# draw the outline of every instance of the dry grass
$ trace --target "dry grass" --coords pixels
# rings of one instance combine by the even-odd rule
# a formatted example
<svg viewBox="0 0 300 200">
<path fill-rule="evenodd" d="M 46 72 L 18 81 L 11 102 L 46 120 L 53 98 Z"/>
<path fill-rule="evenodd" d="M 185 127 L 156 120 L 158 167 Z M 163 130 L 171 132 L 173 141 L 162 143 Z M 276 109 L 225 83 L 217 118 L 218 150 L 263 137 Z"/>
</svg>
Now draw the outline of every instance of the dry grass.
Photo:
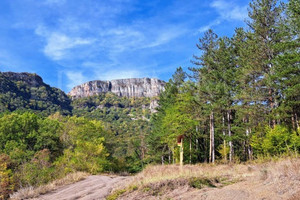
<svg viewBox="0 0 300 200">
<path fill-rule="evenodd" d="M 75 172 L 77 173 L 72 173 L 61 179 L 56 180 L 46 185 L 40 186 L 35 188 L 33 187 L 23 188 L 14 193 L 10 196 L 10 199 L 14 200 L 18 200 L 34 198 L 38 197 L 38 196 L 57 189 L 59 187 L 71 184 L 77 182 L 86 178 L 89 174 L 84 172 Z"/>
<path fill-rule="evenodd" d="M 131 193 L 135 193 L 135 198 L 140 198 L 147 199 L 149 195 L 156 196 L 160 196 L 160 193 L 167 194 L 179 188 L 185 188 L 184 191 L 188 192 L 191 187 L 190 180 L 205 181 L 211 181 L 213 186 L 221 187 L 242 181 L 249 181 L 249 184 L 258 183 L 269 186 L 274 186 L 275 189 L 274 194 L 288 194 L 292 195 L 297 192 L 297 186 L 300 182 L 300 159 L 294 158 L 285 158 L 266 162 L 239 164 L 225 165 L 227 164 L 218 164 L 214 165 L 210 164 L 186 165 L 181 169 L 179 165 L 149 166 L 140 173 L 133 177 L 123 185 L 120 185 L 114 189 L 112 194 L 116 193 L 121 190 L 123 191 L 127 188 L 131 188 L 134 187 L 138 189 L 134 190 L 130 190 L 126 192 L 122 192 L 120 199 L 131 199 L 132 197 Z M 144 196 L 146 192 L 148 196 Z M 168 198 L 168 195 L 163 197 Z M 267 187 L 266 191 L 270 189 Z"/>
</svg>

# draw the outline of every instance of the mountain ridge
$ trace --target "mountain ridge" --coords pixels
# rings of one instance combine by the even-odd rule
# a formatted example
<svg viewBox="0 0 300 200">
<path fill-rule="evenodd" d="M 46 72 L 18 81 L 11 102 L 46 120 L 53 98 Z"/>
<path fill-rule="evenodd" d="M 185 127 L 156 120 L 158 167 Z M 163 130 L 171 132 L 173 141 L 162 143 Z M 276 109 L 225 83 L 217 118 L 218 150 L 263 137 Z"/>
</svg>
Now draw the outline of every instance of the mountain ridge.
<svg viewBox="0 0 300 200">
<path fill-rule="evenodd" d="M 118 96 L 133 97 L 153 97 L 158 96 L 164 90 L 165 82 L 156 78 L 151 78 L 146 77 L 142 78 L 137 78 L 117 79 L 105 81 L 101 80 L 96 80 L 90 81 L 74 87 L 68 94 L 73 100 L 78 98 L 91 96 L 105 93 L 112 92 Z"/>
</svg>

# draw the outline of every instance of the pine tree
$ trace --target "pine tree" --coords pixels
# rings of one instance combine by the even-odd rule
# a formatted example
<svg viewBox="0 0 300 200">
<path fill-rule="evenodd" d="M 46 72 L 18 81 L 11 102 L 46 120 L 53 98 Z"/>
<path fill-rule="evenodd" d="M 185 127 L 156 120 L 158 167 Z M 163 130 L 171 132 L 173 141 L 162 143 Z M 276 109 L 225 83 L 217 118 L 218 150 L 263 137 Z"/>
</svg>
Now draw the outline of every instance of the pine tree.
<svg viewBox="0 0 300 200">
<path fill-rule="evenodd" d="M 282 12 L 282 6 L 278 4 L 277 0 L 255 0 L 250 3 L 249 13 L 248 14 L 250 19 L 247 23 L 248 27 L 250 28 L 250 32 L 248 34 L 248 38 L 252 44 L 251 44 L 254 48 L 254 58 L 250 64 L 252 69 L 255 71 L 253 79 L 255 87 L 256 87 L 260 94 L 258 94 L 259 99 L 257 99 L 259 104 L 263 105 L 265 104 L 268 106 L 264 106 L 266 111 L 269 115 L 269 125 L 273 127 L 276 123 L 274 118 L 272 112 L 275 108 L 275 97 L 276 93 L 273 82 L 271 77 L 274 75 L 275 68 L 273 64 L 273 60 L 279 52 L 273 47 L 280 42 L 280 32 L 278 27 L 280 20 L 280 16 Z"/>
<path fill-rule="evenodd" d="M 279 115 L 277 120 L 279 122 L 291 125 L 294 130 L 297 130 L 299 127 L 300 103 L 300 57 L 299 53 L 300 49 L 300 2 L 296 0 L 292 0 L 287 4 L 287 8 L 285 13 L 286 18 L 281 21 L 280 28 L 280 32 L 282 40 L 275 46 L 276 50 L 280 52 L 276 57 L 273 63 L 276 67 L 275 73 L 273 77 L 274 83 L 276 83 L 277 90 L 280 91 L 278 95 L 278 104 L 279 106 L 276 113 Z"/>
</svg>

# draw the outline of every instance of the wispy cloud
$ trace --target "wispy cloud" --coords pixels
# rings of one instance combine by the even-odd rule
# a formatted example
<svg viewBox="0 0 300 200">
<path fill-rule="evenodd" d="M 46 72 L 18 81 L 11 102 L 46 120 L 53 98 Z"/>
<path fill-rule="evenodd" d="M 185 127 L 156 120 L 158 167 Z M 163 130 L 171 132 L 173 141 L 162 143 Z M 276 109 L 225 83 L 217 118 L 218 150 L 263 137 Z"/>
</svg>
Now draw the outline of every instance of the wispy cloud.
<svg viewBox="0 0 300 200">
<path fill-rule="evenodd" d="M 218 25 L 222 22 L 221 21 L 220 19 L 217 19 L 207 25 L 203 26 L 199 28 L 198 32 L 202 33 L 210 29 L 214 26 Z"/>
<path fill-rule="evenodd" d="M 87 81 L 88 79 L 83 74 L 83 72 L 79 71 L 69 71 L 65 72 L 65 73 L 68 79 L 67 89 L 70 90 L 75 86 L 83 83 Z"/>
<path fill-rule="evenodd" d="M 92 39 L 78 37 L 74 37 L 68 36 L 66 34 L 54 31 L 54 32 L 49 31 L 43 27 L 38 27 L 35 31 L 37 35 L 41 36 L 45 39 L 46 43 L 44 47 L 43 52 L 49 57 L 54 60 L 60 60 L 64 59 L 68 57 L 68 50 L 82 46 L 91 44 L 94 40 Z"/>
<path fill-rule="evenodd" d="M 220 24 L 225 21 L 231 21 L 235 20 L 238 21 L 242 21 L 246 19 L 247 17 L 248 12 L 247 11 L 247 6 L 240 6 L 235 3 L 231 1 L 219 0 L 214 0 L 210 5 L 210 7 L 216 10 L 219 16 L 213 21 L 206 25 L 199 28 L 198 31 L 199 32 L 201 33 L 206 31 L 211 28 Z"/>
<path fill-rule="evenodd" d="M 222 20 L 244 20 L 247 16 L 248 12 L 247 11 L 247 6 L 240 6 L 230 1 L 220 0 L 216 0 L 211 3 L 211 7 L 216 9 L 220 16 Z"/>
<path fill-rule="evenodd" d="M 190 59 L 196 50 L 195 46 L 199 32 L 203 32 L 212 27 L 230 26 L 243 18 L 243 13 L 247 13 L 239 0 L 203 0 L 200 5 L 198 0 L 182 1 L 178 0 L 162 1 L 156 0 L 152 1 L 132 0 L 107 0 L 103 1 L 91 0 L 42 0 L 38 1 L 30 0 L 14 0 L 0 0 L 0 25 L 6 30 L 0 32 L 0 64 L 8 66 L 17 65 L 22 66 L 20 70 L 29 71 L 25 66 L 29 66 L 36 72 L 42 75 L 51 73 L 50 82 L 57 83 L 54 79 L 67 80 L 62 86 L 65 90 L 86 81 L 96 79 L 112 79 L 133 77 L 156 76 L 162 79 L 167 80 L 179 65 L 184 66 L 190 65 Z M 11 57 L 1 55 L 1 49 L 6 50 Z M 6 69 L 15 70 L 11 66 Z M 59 70 L 61 75 L 55 75 Z"/>
<path fill-rule="evenodd" d="M 61 5 L 65 3 L 67 1 L 65 0 L 45 0 L 44 3 L 48 5 Z"/>
</svg>

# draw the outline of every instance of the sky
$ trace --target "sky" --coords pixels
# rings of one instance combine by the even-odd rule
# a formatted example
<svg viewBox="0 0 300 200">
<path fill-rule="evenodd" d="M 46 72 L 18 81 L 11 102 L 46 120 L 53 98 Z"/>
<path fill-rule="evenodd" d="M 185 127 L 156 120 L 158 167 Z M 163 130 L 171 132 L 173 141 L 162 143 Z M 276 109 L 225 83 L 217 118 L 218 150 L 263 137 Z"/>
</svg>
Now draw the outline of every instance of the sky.
<svg viewBox="0 0 300 200">
<path fill-rule="evenodd" d="M 197 49 L 196 44 L 205 31 L 211 28 L 220 36 L 232 36 L 236 27 L 244 27 L 247 16 L 247 8 L 250 0 L 191 0 L 187 1 L 181 0 L 0 0 L 0 71 L 27 72 L 36 73 L 41 76 L 46 83 L 68 92 L 75 86 L 91 80 L 109 80 L 123 78 L 133 78 L 152 77 L 167 81 L 171 78 L 177 67 L 182 66 L 186 71 L 188 67 L 194 66 L 190 62 L 194 56 L 202 53 Z"/>
</svg>

